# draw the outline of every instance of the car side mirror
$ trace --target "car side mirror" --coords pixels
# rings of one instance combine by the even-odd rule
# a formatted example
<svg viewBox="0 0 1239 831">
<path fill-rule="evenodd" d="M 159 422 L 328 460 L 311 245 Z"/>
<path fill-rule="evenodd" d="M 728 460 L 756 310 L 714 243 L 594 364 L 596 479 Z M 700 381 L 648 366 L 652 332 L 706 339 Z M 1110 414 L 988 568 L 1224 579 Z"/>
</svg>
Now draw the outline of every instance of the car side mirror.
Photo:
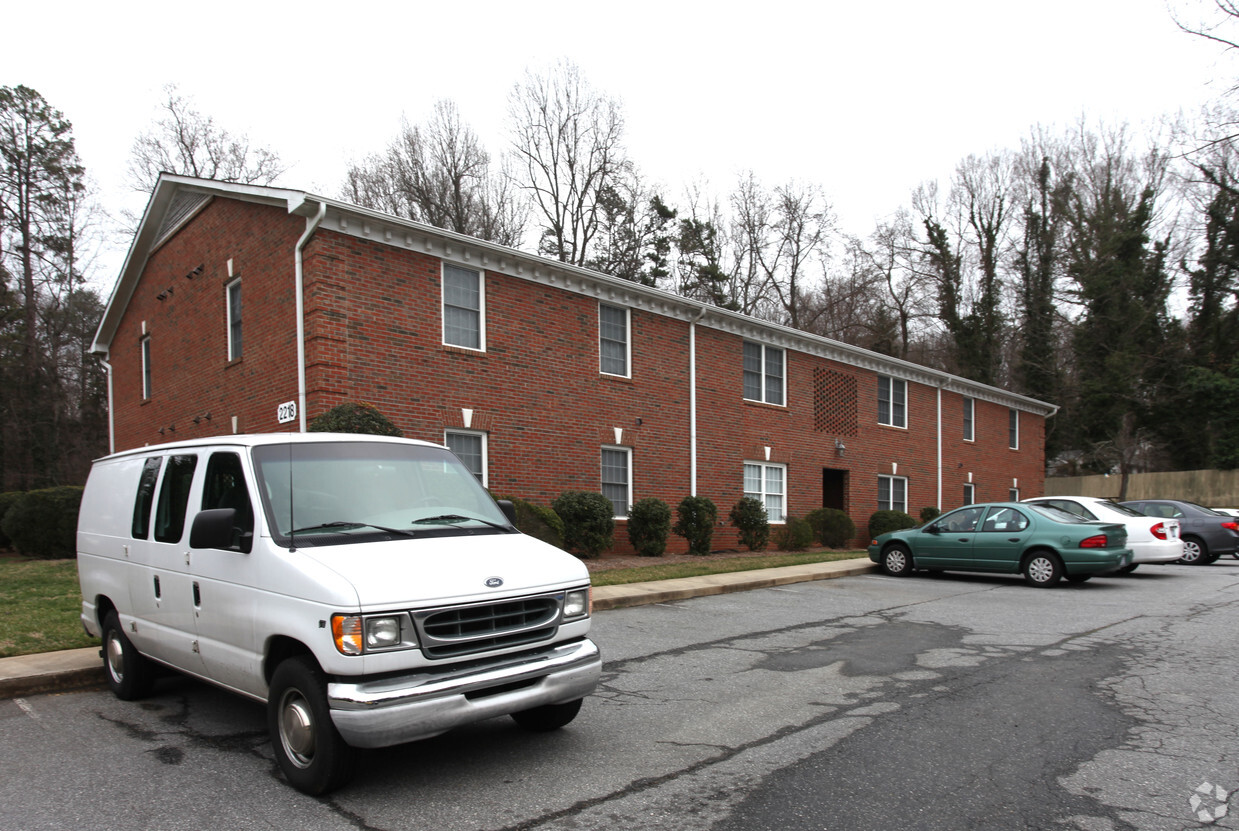
<svg viewBox="0 0 1239 831">
<path fill-rule="evenodd" d="M 926 533 L 934 534 L 936 535 L 940 533 L 940 529 L 938 524 L 934 523 L 927 527 L 925 530 Z"/>
</svg>

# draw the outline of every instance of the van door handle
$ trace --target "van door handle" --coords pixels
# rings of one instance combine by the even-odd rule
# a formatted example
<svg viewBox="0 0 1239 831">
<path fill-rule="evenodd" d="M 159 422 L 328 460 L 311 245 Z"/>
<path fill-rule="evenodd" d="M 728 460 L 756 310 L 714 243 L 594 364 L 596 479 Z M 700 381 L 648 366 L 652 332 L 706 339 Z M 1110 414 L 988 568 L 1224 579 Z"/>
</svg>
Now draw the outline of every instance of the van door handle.
<svg viewBox="0 0 1239 831">
<path fill-rule="evenodd" d="M 154 593 L 156 599 L 161 599 L 161 588 L 160 579 L 158 575 L 153 577 Z"/>
<path fill-rule="evenodd" d="M 193 584 L 193 602 L 195 607 L 201 607 L 201 597 L 199 584 L 196 580 Z"/>
</svg>

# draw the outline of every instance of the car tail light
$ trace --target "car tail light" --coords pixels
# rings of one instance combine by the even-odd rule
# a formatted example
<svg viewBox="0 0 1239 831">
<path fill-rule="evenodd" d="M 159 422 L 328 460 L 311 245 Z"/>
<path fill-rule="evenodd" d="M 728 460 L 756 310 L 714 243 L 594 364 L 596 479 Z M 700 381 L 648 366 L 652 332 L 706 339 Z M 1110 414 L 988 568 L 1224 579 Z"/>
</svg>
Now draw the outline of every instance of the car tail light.
<svg viewBox="0 0 1239 831">
<path fill-rule="evenodd" d="M 1221 523 L 1222 527 L 1235 532 L 1239 532 L 1239 522 L 1233 521 L 1226 521 Z"/>
<path fill-rule="evenodd" d="M 1085 539 L 1081 541 L 1080 546 L 1082 548 L 1107 548 L 1107 538 L 1105 534 L 1100 534 Z"/>
<path fill-rule="evenodd" d="M 1153 536 L 1159 540 L 1167 540 L 1168 538 L 1165 523 L 1161 523 L 1159 522 L 1150 529 Z"/>
</svg>

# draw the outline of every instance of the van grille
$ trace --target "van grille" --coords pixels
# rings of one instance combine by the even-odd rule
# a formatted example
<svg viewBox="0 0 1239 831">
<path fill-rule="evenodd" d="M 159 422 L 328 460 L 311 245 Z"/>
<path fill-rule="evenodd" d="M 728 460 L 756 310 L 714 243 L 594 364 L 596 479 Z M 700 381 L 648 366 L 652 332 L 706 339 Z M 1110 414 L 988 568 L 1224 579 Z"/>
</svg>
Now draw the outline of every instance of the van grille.
<svg viewBox="0 0 1239 831">
<path fill-rule="evenodd" d="M 539 642 L 553 637 L 557 628 L 562 601 L 559 595 L 553 595 L 413 613 L 423 652 L 430 658 L 452 657 Z"/>
</svg>

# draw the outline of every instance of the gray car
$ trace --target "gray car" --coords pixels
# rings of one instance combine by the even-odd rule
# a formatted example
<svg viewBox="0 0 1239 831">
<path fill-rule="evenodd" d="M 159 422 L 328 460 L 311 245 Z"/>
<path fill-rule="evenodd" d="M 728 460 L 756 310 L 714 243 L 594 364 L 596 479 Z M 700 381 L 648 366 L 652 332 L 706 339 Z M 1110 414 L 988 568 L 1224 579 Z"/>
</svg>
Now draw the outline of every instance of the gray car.
<svg viewBox="0 0 1239 831">
<path fill-rule="evenodd" d="M 1179 519 L 1184 552 L 1181 563 L 1197 565 L 1207 565 L 1226 555 L 1235 555 L 1239 550 L 1239 518 L 1190 502 L 1179 500 L 1156 499 L 1152 500 L 1136 500 L 1120 503 L 1150 516 Z"/>
</svg>

